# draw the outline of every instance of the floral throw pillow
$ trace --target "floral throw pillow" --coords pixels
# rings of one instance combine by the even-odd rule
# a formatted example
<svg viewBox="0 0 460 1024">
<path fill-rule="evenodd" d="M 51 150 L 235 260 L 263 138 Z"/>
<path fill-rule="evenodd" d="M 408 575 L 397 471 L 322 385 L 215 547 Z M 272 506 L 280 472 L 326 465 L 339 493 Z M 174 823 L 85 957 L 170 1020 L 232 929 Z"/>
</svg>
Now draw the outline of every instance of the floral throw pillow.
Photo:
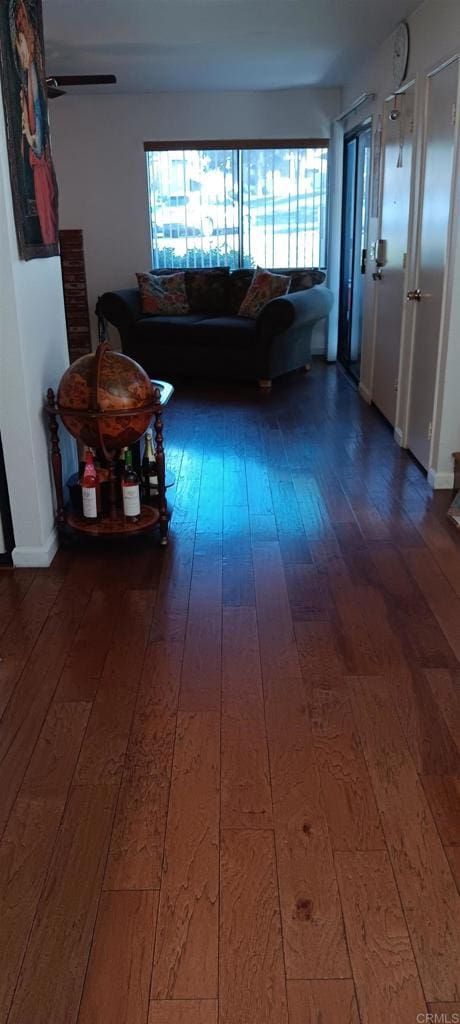
<svg viewBox="0 0 460 1024">
<path fill-rule="evenodd" d="M 187 296 L 184 271 L 168 275 L 157 275 L 150 273 L 136 273 L 143 313 L 152 315 L 175 316 L 185 315 L 190 312 L 190 308 Z"/>
<path fill-rule="evenodd" d="M 287 276 L 272 273 L 266 270 L 258 268 L 254 273 L 251 283 L 244 299 L 239 309 L 238 315 L 254 319 L 256 319 L 259 314 L 266 303 L 273 299 L 284 295 L 288 292 L 291 282 L 291 278 Z"/>
</svg>

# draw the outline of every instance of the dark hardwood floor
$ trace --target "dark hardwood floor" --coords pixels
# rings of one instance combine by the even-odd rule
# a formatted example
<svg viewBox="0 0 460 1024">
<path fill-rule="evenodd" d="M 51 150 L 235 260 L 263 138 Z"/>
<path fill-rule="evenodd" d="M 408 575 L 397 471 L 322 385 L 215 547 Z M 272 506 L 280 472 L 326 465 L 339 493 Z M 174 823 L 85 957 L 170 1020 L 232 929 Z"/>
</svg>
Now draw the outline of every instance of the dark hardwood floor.
<svg viewBox="0 0 460 1024">
<path fill-rule="evenodd" d="M 169 548 L 161 551 L 157 541 L 59 552 L 50 570 L 0 572 L 0 1024 L 413 1024 L 424 1013 L 460 1014 L 460 544 L 445 517 L 450 495 L 431 492 L 415 462 L 395 445 L 389 428 L 336 369 L 317 362 L 308 378 L 297 374 L 274 385 L 272 396 L 259 395 L 251 385 L 181 385 L 166 412 L 164 441 L 177 480 Z"/>
</svg>

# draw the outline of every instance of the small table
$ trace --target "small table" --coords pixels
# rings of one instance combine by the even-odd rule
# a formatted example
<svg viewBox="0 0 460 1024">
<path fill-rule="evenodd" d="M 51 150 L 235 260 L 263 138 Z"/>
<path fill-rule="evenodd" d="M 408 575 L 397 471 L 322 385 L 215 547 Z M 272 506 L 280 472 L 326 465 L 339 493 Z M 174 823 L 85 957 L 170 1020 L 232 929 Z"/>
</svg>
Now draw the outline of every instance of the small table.
<svg viewBox="0 0 460 1024">
<path fill-rule="evenodd" d="M 137 534 L 155 526 L 159 525 L 161 545 L 166 546 L 168 538 L 169 520 L 167 507 L 166 488 L 174 482 L 166 479 L 165 452 L 164 453 L 162 411 L 174 393 L 173 385 L 167 382 L 151 380 L 155 394 L 152 403 L 152 422 L 155 444 L 155 458 L 157 466 L 158 488 L 157 508 L 142 503 L 140 519 L 134 523 L 126 521 L 117 504 L 115 468 L 114 459 L 109 463 L 110 505 L 109 513 L 94 523 L 89 522 L 76 512 L 66 509 L 64 502 L 64 492 L 62 474 L 62 458 L 60 450 L 58 420 L 60 413 L 53 389 L 48 389 L 45 408 L 49 421 L 51 444 L 51 458 L 56 497 L 56 525 L 60 531 L 67 527 L 83 535 L 97 537 L 113 537 Z M 84 411 L 84 417 L 91 416 L 91 411 Z M 140 452 L 140 440 L 137 445 Z"/>
</svg>

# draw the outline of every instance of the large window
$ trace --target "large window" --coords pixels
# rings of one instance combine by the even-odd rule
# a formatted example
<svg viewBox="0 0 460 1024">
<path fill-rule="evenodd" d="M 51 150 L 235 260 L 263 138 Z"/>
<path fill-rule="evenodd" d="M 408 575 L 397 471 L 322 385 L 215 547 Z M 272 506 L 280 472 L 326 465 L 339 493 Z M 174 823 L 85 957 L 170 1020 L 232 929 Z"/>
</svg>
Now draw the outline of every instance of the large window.
<svg viewBox="0 0 460 1024">
<path fill-rule="evenodd" d="M 221 265 L 278 267 L 325 266 L 326 251 L 327 144 L 318 141 L 311 143 L 279 143 L 275 149 L 260 144 L 244 148 L 222 143 L 222 148 L 168 148 L 146 142 L 146 148 L 153 266 L 157 268 L 215 266 Z"/>
</svg>

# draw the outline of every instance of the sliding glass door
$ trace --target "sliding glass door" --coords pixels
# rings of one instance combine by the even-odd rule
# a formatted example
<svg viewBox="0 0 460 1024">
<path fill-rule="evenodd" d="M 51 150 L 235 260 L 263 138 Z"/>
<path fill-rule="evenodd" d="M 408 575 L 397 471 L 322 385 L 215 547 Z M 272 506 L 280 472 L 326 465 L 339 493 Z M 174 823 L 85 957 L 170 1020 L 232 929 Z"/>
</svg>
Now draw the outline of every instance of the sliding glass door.
<svg viewBox="0 0 460 1024">
<path fill-rule="evenodd" d="M 347 135 L 344 142 L 344 163 L 340 290 L 338 355 L 341 362 L 354 377 L 359 380 L 360 368 L 363 316 L 363 281 L 366 270 L 369 209 L 370 156 L 371 152 L 371 126 L 366 125 Z"/>
</svg>

